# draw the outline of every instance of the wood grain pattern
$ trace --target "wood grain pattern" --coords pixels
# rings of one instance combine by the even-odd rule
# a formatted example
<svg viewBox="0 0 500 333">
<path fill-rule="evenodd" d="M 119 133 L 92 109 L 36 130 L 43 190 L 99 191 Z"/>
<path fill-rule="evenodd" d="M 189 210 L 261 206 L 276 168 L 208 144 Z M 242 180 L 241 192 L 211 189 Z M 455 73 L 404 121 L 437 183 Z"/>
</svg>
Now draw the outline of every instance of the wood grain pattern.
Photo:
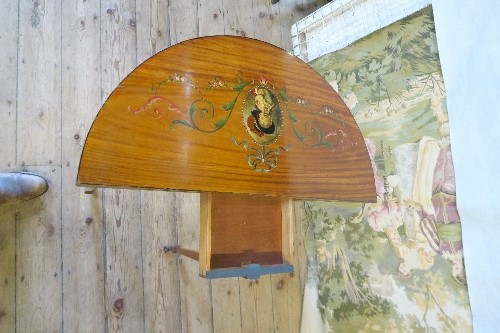
<svg viewBox="0 0 500 333">
<path fill-rule="evenodd" d="M 242 329 L 242 333 L 265 332 L 274 332 L 274 327 L 273 300 L 271 276 L 267 275 L 257 280 L 252 280 L 240 279 L 241 312 L 243 313 L 241 325 Z M 290 320 L 294 320 L 293 318 L 289 318 Z"/>
<path fill-rule="evenodd" d="M 254 17 L 252 11 L 247 9 L 245 4 L 245 0 L 235 0 L 228 3 L 224 3 L 224 34 L 231 36 L 237 36 L 254 38 L 255 36 Z"/>
<path fill-rule="evenodd" d="M 246 38 L 225 36 L 215 36 L 186 41 L 160 52 L 132 72 L 111 95 L 99 113 L 89 133 L 81 159 L 78 181 L 82 185 L 169 189 L 277 195 L 298 198 L 313 198 L 362 201 L 375 201 L 373 173 L 364 141 L 352 115 L 335 91 L 312 69 L 296 58 L 269 44 Z M 267 136 L 241 124 L 251 121 L 245 114 L 247 106 L 245 100 L 262 93 L 275 106 L 272 131 Z M 218 85 L 219 79 L 227 83 L 227 87 L 205 88 L 211 82 Z"/>
<path fill-rule="evenodd" d="M 198 277 L 199 271 L 198 262 L 188 258 L 180 257 L 178 261 L 178 268 L 179 278 L 181 326 L 182 332 L 212 332 L 212 308 L 210 288 L 210 282 Z M 177 203 L 177 209 L 174 219 L 178 221 L 177 226 L 178 244 L 188 249 L 197 250 L 199 245 L 199 235 L 200 195 L 196 193 L 176 193 Z M 198 1 L 171 1 L 169 8 L 170 36 L 171 44 L 175 44 L 198 36 L 200 30 Z"/>
<path fill-rule="evenodd" d="M 169 29 L 170 45 L 174 45 L 189 39 L 195 38 L 199 36 L 198 1 L 192 0 L 180 1 L 176 0 L 170 2 L 168 7 Z"/>
<path fill-rule="evenodd" d="M 300 260 L 297 254 L 300 250 L 297 243 L 296 234 L 297 225 L 295 223 L 295 211 L 294 202 L 287 200 L 283 200 L 284 211 L 287 212 L 291 227 L 283 230 L 283 239 L 287 239 L 288 243 L 282 243 L 289 249 L 283 249 L 283 253 L 289 253 L 289 258 L 285 258 L 294 266 L 294 273 L 288 274 L 274 275 L 270 277 L 272 292 L 272 300 L 274 332 L 292 332 L 296 330 L 300 323 L 300 315 L 302 302 L 296 301 L 301 299 L 301 277 L 300 272 L 303 267 L 299 266 Z"/>
<path fill-rule="evenodd" d="M 274 291 L 280 285 L 268 278 L 261 278 L 255 292 L 249 284 L 257 285 L 255 281 L 233 278 L 207 282 L 198 276 L 198 262 L 161 252 L 158 247 L 174 243 L 189 244 L 196 250 L 198 235 L 199 194 L 163 192 L 122 193 L 119 202 L 115 201 L 113 191 L 73 186 L 85 137 L 100 107 L 119 82 L 140 63 L 165 47 L 196 37 L 225 34 L 241 35 L 241 31 L 253 37 L 291 50 L 289 22 L 311 13 L 302 6 L 310 1 L 281 0 L 280 4 L 272 6 L 268 0 L 239 1 L 236 7 L 229 1 L 170 0 L 100 1 L 94 0 L 21 2 L 5 0 L 0 18 L 0 43 L 4 57 L 0 58 L 0 71 L 3 87 L 0 92 L 0 171 L 21 170 L 36 172 L 48 178 L 52 189 L 37 201 L 0 207 L 0 332 L 111 332 L 119 330 L 132 332 L 235 332 L 276 331 L 277 315 L 289 316 L 284 298 L 298 300 L 292 306 L 300 306 L 300 288 L 288 287 L 289 296 Z M 120 211 L 128 216 L 122 220 L 129 225 L 118 234 L 113 225 L 114 218 Z M 287 318 L 296 333 L 299 328 L 300 317 Z M 123 304 L 118 298 L 118 278 L 124 295 Z M 277 15 L 272 22 L 269 16 L 259 17 L 260 12 Z"/>
<path fill-rule="evenodd" d="M 61 165 L 61 159 L 61 114 L 60 109 L 61 97 L 61 23 L 61 8 L 60 3 L 50 1 L 19 2 L 19 22 L 29 22 L 29 24 L 20 24 L 19 29 L 20 35 L 18 53 L 18 73 L 19 77 L 17 111 L 17 132 L 25 134 L 17 137 L 17 159 L 26 165 Z M 29 138 L 34 132 L 39 135 L 37 139 Z"/>
<path fill-rule="evenodd" d="M 16 205 L 5 205 L 0 207 L 0 214 L 1 218 L 0 229 L 0 312 L 0 330 L 7 332 L 15 331 L 16 319 L 15 305 L 16 297 L 16 283 L 15 279 L 16 269 L 16 265 L 15 261 L 16 255 Z"/>
<path fill-rule="evenodd" d="M 199 256 L 200 276 L 206 276 L 208 271 L 213 270 L 231 268 L 240 268 L 247 264 L 274 265 L 291 264 L 293 259 L 293 216 L 291 199 L 275 197 L 227 193 L 212 193 L 202 192 L 200 206 L 200 237 Z"/>
<path fill-rule="evenodd" d="M 275 275 L 270 276 L 272 289 L 272 304 L 273 316 L 274 332 L 292 332 L 296 330 L 300 323 L 299 321 L 302 307 L 301 308 L 302 302 L 300 302 L 300 285 L 298 260 L 294 260 L 293 263 L 295 270 L 295 272 L 287 275 L 283 274 L 281 276 Z"/>
<path fill-rule="evenodd" d="M 179 201 L 175 193 L 171 193 L 156 191 L 152 192 L 144 191 L 142 198 L 142 221 L 143 225 L 142 236 L 143 270 L 144 287 L 145 327 L 145 332 L 167 332 L 166 328 L 169 328 L 168 332 L 181 332 L 180 299 L 179 279 L 176 255 L 165 255 L 162 250 L 166 244 L 177 244 L 177 213 Z"/>
<path fill-rule="evenodd" d="M 16 97 L 17 91 L 17 66 L 18 62 L 17 55 L 18 17 L 18 2 L 14 0 L 7 0 L 2 3 L 3 9 L 0 14 L 0 21 L 2 25 L 0 32 L 0 48 L 2 52 L 0 59 L 0 77 L 4 83 L 0 92 L 0 122 L 2 130 L 0 132 L 0 157 L 0 168 L 8 168 L 15 164 L 16 156 L 16 129 L 17 101 Z"/>
<path fill-rule="evenodd" d="M 295 295 L 295 299 L 299 299 L 301 300 L 300 304 L 302 304 L 304 290 L 306 281 L 307 281 L 308 261 L 307 252 L 306 254 L 304 235 L 305 231 L 302 226 L 302 208 L 303 202 L 299 201 L 293 201 L 294 217 L 294 266 L 295 268 L 294 277 L 298 279 L 300 285 L 298 288 L 299 293 Z"/>
<path fill-rule="evenodd" d="M 141 236 L 140 205 L 140 195 L 139 191 L 119 190 L 105 190 L 103 200 L 110 206 L 105 212 L 104 219 L 106 223 L 106 258 L 107 262 L 106 269 L 105 291 L 106 313 L 108 314 L 107 323 L 109 330 L 113 332 L 135 331 L 140 332 L 144 331 L 144 306 L 142 268 L 142 248 L 135 246 L 141 243 Z"/>
<path fill-rule="evenodd" d="M 162 250 L 163 246 L 177 243 L 177 226 L 179 222 L 177 214 L 178 198 L 173 192 L 153 191 L 142 191 L 141 196 L 142 245 L 144 294 L 144 326 L 145 332 L 181 332 L 180 289 L 180 284 L 176 257 L 172 255 L 165 255 Z M 149 0 L 136 3 L 136 23 L 137 35 L 142 37 L 137 39 L 137 54 L 139 64 L 156 53 L 170 45 L 169 27 L 170 23 L 168 7 L 168 2 L 162 1 Z"/>
<path fill-rule="evenodd" d="M 101 87 L 95 83 L 96 76 L 100 74 L 100 50 L 93 46 L 100 44 L 100 17 L 98 0 L 88 0 L 74 3 L 62 2 L 62 43 L 67 47 L 63 47 L 62 80 L 62 108 L 66 111 L 61 113 L 63 126 L 61 147 L 63 160 L 62 173 L 62 212 L 62 220 L 65 221 L 62 231 L 63 290 L 64 298 L 63 316 L 64 320 L 64 331 L 79 332 L 93 331 L 98 332 L 105 330 L 106 323 L 104 295 L 105 285 L 104 277 L 105 265 L 103 242 L 104 238 L 102 191 L 89 188 L 79 188 L 74 185 L 78 167 L 77 162 L 82 149 L 85 137 L 96 114 L 96 110 L 101 104 Z"/>
<path fill-rule="evenodd" d="M 182 318 L 182 332 L 213 332 L 212 327 L 212 320 L 210 282 L 199 277 L 199 268 L 198 261 L 181 257 L 179 260 L 179 267 L 181 298 L 180 299 Z M 177 216 L 181 222 L 178 228 L 178 236 L 179 244 L 188 249 L 198 249 L 199 243 L 199 233 L 200 197 L 198 194 L 184 193 L 176 193 L 179 199 L 178 204 Z"/>
<path fill-rule="evenodd" d="M 272 251 L 281 252 L 282 248 L 282 225 L 281 202 L 281 198 L 225 193 L 213 193 L 211 209 L 212 210 L 211 217 L 212 221 L 211 226 L 211 254 L 239 254 L 247 252 L 274 252 Z"/>
<path fill-rule="evenodd" d="M 224 0 L 213 0 L 209 2 L 203 1 L 199 1 L 197 10 L 198 16 L 198 36 L 202 36 L 225 35 L 225 24 L 226 12 L 224 4 Z"/>
<path fill-rule="evenodd" d="M 242 317 L 248 315 L 245 313 L 241 313 L 241 298 L 238 278 L 228 278 L 226 279 L 219 279 L 211 281 L 212 290 L 213 326 L 213 332 L 231 332 L 238 333 L 242 331 L 241 322 L 242 324 Z"/>
<path fill-rule="evenodd" d="M 212 312 L 214 332 L 242 332 L 244 319 L 250 314 L 242 311 L 244 304 L 250 300 L 240 293 L 240 281 L 248 281 L 242 278 L 231 278 L 227 279 L 216 279 L 211 281 L 212 291 Z M 225 35 L 240 35 L 241 31 L 245 31 L 244 26 L 234 25 L 234 22 L 245 12 L 251 10 L 244 3 L 242 7 L 237 7 L 234 2 L 228 3 L 226 0 L 221 7 L 223 18 L 223 22 L 218 22 Z M 255 4 L 259 4 L 263 1 L 255 1 Z M 248 32 L 253 34 L 253 27 Z"/>
<path fill-rule="evenodd" d="M 16 255 L 17 259 L 16 266 L 16 330 L 24 332 L 61 332 L 63 323 L 62 285 L 61 226 L 61 217 L 60 168 L 43 167 L 30 170 L 48 178 L 49 190 L 41 197 L 34 200 L 25 202 L 18 206 L 19 210 L 16 214 Z"/>
<path fill-rule="evenodd" d="M 143 266 L 141 241 L 142 237 L 141 217 L 140 213 L 141 195 L 139 191 L 116 190 L 105 189 L 103 193 L 105 232 L 105 258 L 106 262 L 105 279 L 105 303 L 107 319 L 107 329 L 111 332 L 144 331 L 144 302 L 142 266 Z M 136 23 L 136 5 L 134 0 L 122 1 L 109 0 L 101 2 L 101 55 L 103 70 L 101 74 L 104 93 L 110 93 L 117 84 L 136 66 L 137 48 Z"/>
<path fill-rule="evenodd" d="M 274 45 L 278 45 L 283 48 L 282 31 L 281 29 L 277 29 L 277 26 L 281 26 L 281 21 L 285 18 L 279 14 L 282 9 L 282 5 L 276 6 L 270 6 L 266 3 L 261 1 L 254 3 L 252 15 L 254 24 L 254 37 L 265 41 Z"/>
<path fill-rule="evenodd" d="M 168 33 L 169 31 L 170 21 L 168 8 L 169 2 L 152 0 L 136 1 L 136 18 L 135 22 L 138 36 L 141 36 L 137 40 L 137 62 L 141 63 L 158 52 L 169 46 L 170 46 L 170 37 Z"/>
<path fill-rule="evenodd" d="M 212 234 L 211 230 L 212 226 L 212 192 L 201 192 L 200 195 L 200 209 L 199 248 L 199 270 L 200 276 L 206 276 L 207 271 L 210 270 L 211 257 L 212 249 Z"/>
<path fill-rule="evenodd" d="M 0 143 L 0 170 L 7 170 L 15 166 L 16 160 L 16 134 L 17 98 L 17 65 L 18 15 L 18 2 L 14 0 L 8 0 L 3 3 L 3 9 L 0 13 L 0 48 L 2 52 L 0 59 L 0 77 L 4 86 L 0 90 Z M 16 205 L 0 206 L 0 331 L 11 332 L 15 331 L 16 317 L 15 303 L 16 289 L 15 273 L 16 269 L 15 261 L 16 253 L 16 226 L 15 221 Z"/>
</svg>

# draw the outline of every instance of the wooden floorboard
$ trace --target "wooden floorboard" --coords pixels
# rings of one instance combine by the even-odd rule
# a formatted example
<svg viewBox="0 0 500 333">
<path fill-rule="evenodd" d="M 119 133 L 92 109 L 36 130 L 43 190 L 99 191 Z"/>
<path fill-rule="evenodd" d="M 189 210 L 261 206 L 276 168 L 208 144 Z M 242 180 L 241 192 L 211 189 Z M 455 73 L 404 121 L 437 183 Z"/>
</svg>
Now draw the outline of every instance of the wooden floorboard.
<svg viewBox="0 0 500 333">
<path fill-rule="evenodd" d="M 0 207 L 0 293 L 0 331 L 11 332 L 15 332 L 16 320 L 16 246 L 15 242 L 16 238 L 16 221 L 18 218 L 18 205 L 8 205 Z"/>
<path fill-rule="evenodd" d="M 180 291 L 181 312 L 182 320 L 182 332 L 189 333 L 206 332 L 208 333 L 213 332 L 212 315 L 212 302 L 210 281 L 199 277 L 199 267 L 198 262 L 186 257 L 179 257 Z M 199 194 L 185 193 L 178 193 L 177 212 L 178 222 L 178 241 L 181 246 L 187 249 L 197 250 L 199 245 L 199 227 L 200 205 L 200 198 Z"/>
<path fill-rule="evenodd" d="M 145 327 L 145 332 L 159 332 L 170 333 L 181 332 L 180 284 L 178 271 L 177 256 L 163 252 L 163 247 L 177 244 L 177 218 L 178 202 L 176 193 L 156 191 L 144 191 L 142 195 L 142 221 L 143 225 L 142 236 L 143 270 L 144 289 Z"/>
<path fill-rule="evenodd" d="M 17 96 L 17 71 L 18 61 L 17 57 L 18 47 L 17 43 L 18 37 L 18 1 L 14 0 L 5 0 L 2 4 L 2 11 L 0 11 L 1 32 L 0 33 L 0 48 L 2 55 L 0 58 L 0 78 L 2 78 L 2 87 L 0 90 L 0 127 L 0 168 L 6 169 L 15 165 L 16 161 Z"/>
<path fill-rule="evenodd" d="M 235 278 L 209 281 L 198 276 L 198 262 L 163 251 L 163 245 L 180 245 L 198 251 L 199 229 L 199 194 L 82 188 L 75 186 L 79 158 L 86 136 L 101 105 L 125 76 L 146 59 L 165 48 L 191 38 L 225 34 L 256 38 L 291 50 L 290 26 L 327 1 L 283 0 L 272 6 L 269 0 L 187 0 L 113 0 L 41 1 L 23 2 L 5 0 L 0 15 L 0 75 L 2 82 L 0 93 L 0 172 L 11 170 L 35 172 L 49 179 L 50 190 L 40 198 L 24 203 L 0 207 L 0 332 L 180 332 L 298 332 L 306 259 L 297 241 L 295 247 L 297 267 L 294 275 L 263 276 L 258 280 Z"/>
<path fill-rule="evenodd" d="M 105 290 L 105 301 L 107 317 L 107 325 L 109 332 L 144 332 L 144 304 L 142 266 L 141 228 L 140 211 L 140 192 L 128 190 L 105 190 L 103 200 L 106 205 L 104 218 L 106 235 L 105 240 L 106 245 L 105 256 L 106 267 Z"/>
<path fill-rule="evenodd" d="M 19 2 L 19 36 L 23 37 L 18 39 L 18 80 L 17 103 L 17 160 L 23 165 L 61 165 L 61 36 L 61 2 Z"/>
<path fill-rule="evenodd" d="M 240 333 L 242 330 L 242 316 L 246 314 L 241 314 L 241 307 L 240 305 L 241 299 L 239 287 L 239 278 L 229 278 L 227 279 L 218 279 L 211 281 L 212 287 L 212 302 L 213 320 L 214 332 L 231 332 Z"/>
<path fill-rule="evenodd" d="M 143 275 L 144 285 L 144 319 L 146 332 L 181 332 L 180 283 L 176 256 L 164 253 L 163 247 L 177 244 L 177 197 L 175 193 L 159 191 L 142 191 L 141 204 L 142 238 Z M 170 26 L 168 3 L 151 0 L 140 2 L 136 2 L 136 23 L 137 35 L 142 37 L 137 39 L 137 53 L 138 63 L 141 63 L 153 55 L 169 46 L 170 42 L 169 34 Z"/>
<path fill-rule="evenodd" d="M 272 287 L 271 277 L 269 276 L 262 276 L 257 280 L 249 280 L 241 278 L 239 287 L 240 291 L 241 313 L 243 314 L 241 318 L 242 322 L 242 333 L 259 332 L 274 332 L 274 315 L 272 306 L 273 302 Z"/>
<path fill-rule="evenodd" d="M 84 2 L 62 2 L 62 75 L 62 145 L 62 226 L 63 297 L 64 332 L 104 332 L 106 325 L 106 316 L 104 298 L 104 233 L 102 199 L 102 191 L 90 188 L 80 188 L 75 186 L 79 157 L 90 126 L 101 104 L 101 54 L 99 45 L 101 28 L 100 19 L 99 0 L 88 0 Z"/>
<path fill-rule="evenodd" d="M 16 0 L 8 0 L 3 3 L 3 9 L 0 13 L 0 49 L 2 53 L 0 60 L 0 78 L 7 78 L 2 80 L 2 87 L 0 91 L 0 170 L 8 170 L 15 167 L 16 159 L 16 153 L 17 83 L 17 74 L 18 4 Z M 0 331 L 14 332 L 16 323 L 16 308 L 15 304 L 16 290 L 16 268 L 15 264 L 16 252 L 16 213 L 18 209 L 17 205 L 0 206 Z"/>
<path fill-rule="evenodd" d="M 141 239 L 142 241 L 141 208 L 141 196 L 139 191 L 105 189 L 103 197 L 103 202 L 105 233 L 105 303 L 107 318 L 107 328 L 109 332 L 144 332 L 144 314 L 143 280 L 142 269 L 143 265 Z M 114 89 L 137 65 L 136 5 L 135 0 L 119 1 L 101 1 L 101 69 L 102 85 L 104 93 L 102 102 Z"/>
<path fill-rule="evenodd" d="M 258 1 L 254 1 L 251 15 L 253 19 L 254 33 L 255 38 L 265 41 L 274 45 L 282 45 L 283 43 L 282 39 L 281 24 L 282 17 L 280 16 L 281 6 L 269 6 L 267 0 L 260 0 Z"/>
<path fill-rule="evenodd" d="M 49 190 L 40 198 L 20 204 L 20 208 L 16 213 L 15 222 L 16 226 L 16 331 L 21 332 L 61 332 L 63 322 L 62 307 L 61 236 L 61 215 L 60 168 L 48 167 L 37 167 L 29 170 L 43 176 L 49 180 Z"/>
<path fill-rule="evenodd" d="M 168 1 L 145 0 L 143 1 L 136 1 L 136 26 L 137 36 L 141 36 L 137 40 L 137 63 L 140 64 L 155 54 L 170 46 L 170 40 L 169 33 L 170 29 L 169 6 Z"/>
<path fill-rule="evenodd" d="M 299 226 L 295 225 L 295 220 L 292 220 L 294 240 L 292 263 L 294 267 L 294 273 L 288 274 L 283 274 L 271 276 L 272 288 L 272 302 L 274 325 L 274 332 L 297 332 L 300 326 L 301 304 L 301 293 L 302 287 L 300 269 L 299 243 L 296 237 L 296 230 Z M 296 207 L 293 207 L 293 211 L 296 211 Z M 297 214 L 291 214 L 294 216 Z"/>
</svg>

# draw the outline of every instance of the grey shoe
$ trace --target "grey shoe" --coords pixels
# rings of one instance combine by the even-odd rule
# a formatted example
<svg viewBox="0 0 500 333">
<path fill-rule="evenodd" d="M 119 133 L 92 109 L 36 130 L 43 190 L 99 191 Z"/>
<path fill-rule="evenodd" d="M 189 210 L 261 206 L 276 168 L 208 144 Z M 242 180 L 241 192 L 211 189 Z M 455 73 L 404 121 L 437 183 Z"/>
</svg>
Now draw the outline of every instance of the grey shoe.
<svg viewBox="0 0 500 333">
<path fill-rule="evenodd" d="M 4 172 L 0 174 L 0 205 L 29 200 L 37 197 L 45 193 L 48 189 L 48 183 L 43 177 L 29 173 L 17 172 Z"/>
</svg>

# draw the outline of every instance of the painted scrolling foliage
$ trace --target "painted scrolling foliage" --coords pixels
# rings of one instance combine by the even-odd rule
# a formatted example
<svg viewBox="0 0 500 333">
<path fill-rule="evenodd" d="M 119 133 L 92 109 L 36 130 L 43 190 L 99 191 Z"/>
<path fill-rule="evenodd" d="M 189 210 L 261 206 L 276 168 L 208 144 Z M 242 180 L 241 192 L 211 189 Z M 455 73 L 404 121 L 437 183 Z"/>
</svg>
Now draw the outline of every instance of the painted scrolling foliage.
<svg viewBox="0 0 500 333">
<path fill-rule="evenodd" d="M 276 87 L 273 81 L 265 77 L 254 79 L 247 79 L 240 73 L 233 82 L 224 79 L 220 77 L 214 77 L 202 87 L 197 84 L 191 75 L 183 73 L 174 73 L 151 87 L 151 96 L 143 105 L 136 109 L 129 106 L 129 110 L 135 113 L 148 114 L 156 119 L 167 117 L 171 118 L 173 113 L 175 119 L 170 122 L 170 129 L 179 126 L 184 126 L 203 133 L 210 134 L 222 130 L 233 116 L 238 101 L 242 101 L 241 116 L 242 124 L 248 140 L 238 140 L 234 136 L 230 138 L 235 145 L 240 146 L 247 152 L 247 163 L 257 172 L 269 172 L 278 166 L 278 156 L 292 148 L 294 144 L 287 142 L 285 147 L 276 144 L 286 126 L 290 126 L 292 133 L 298 142 L 312 148 L 325 148 L 332 152 L 338 149 L 347 149 L 356 143 L 350 141 L 343 119 L 329 106 L 321 106 L 318 110 L 314 110 L 308 101 L 301 97 L 289 96 L 285 87 Z M 194 98 L 189 107 L 184 110 L 172 99 L 162 94 L 161 88 L 170 85 L 178 85 L 182 88 L 192 90 L 191 94 Z M 227 93 L 229 99 L 225 103 L 217 105 L 208 98 L 210 89 Z M 336 119 L 339 126 L 335 128 L 329 128 L 318 119 L 325 116 Z M 296 114 L 301 111 L 305 111 L 314 116 L 310 119 L 302 120 Z"/>
</svg>

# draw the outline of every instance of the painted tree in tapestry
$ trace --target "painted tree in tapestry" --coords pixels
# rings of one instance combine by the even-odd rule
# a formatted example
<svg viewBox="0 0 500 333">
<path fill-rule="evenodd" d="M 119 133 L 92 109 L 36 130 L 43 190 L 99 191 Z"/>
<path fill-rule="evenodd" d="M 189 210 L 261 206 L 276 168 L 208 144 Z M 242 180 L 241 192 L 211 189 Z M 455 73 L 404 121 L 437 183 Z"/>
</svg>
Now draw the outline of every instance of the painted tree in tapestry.
<svg viewBox="0 0 500 333">
<path fill-rule="evenodd" d="M 304 223 L 314 246 L 319 273 L 319 302 L 323 320 L 332 332 L 469 332 L 473 330 L 464 270 L 460 220 L 456 207 L 455 179 L 451 156 L 444 84 L 440 66 L 431 7 L 427 7 L 411 16 L 376 32 L 341 50 L 316 59 L 311 64 L 340 94 L 354 115 L 366 139 L 375 172 L 378 203 L 369 204 L 306 202 L 304 208 Z"/>
</svg>

